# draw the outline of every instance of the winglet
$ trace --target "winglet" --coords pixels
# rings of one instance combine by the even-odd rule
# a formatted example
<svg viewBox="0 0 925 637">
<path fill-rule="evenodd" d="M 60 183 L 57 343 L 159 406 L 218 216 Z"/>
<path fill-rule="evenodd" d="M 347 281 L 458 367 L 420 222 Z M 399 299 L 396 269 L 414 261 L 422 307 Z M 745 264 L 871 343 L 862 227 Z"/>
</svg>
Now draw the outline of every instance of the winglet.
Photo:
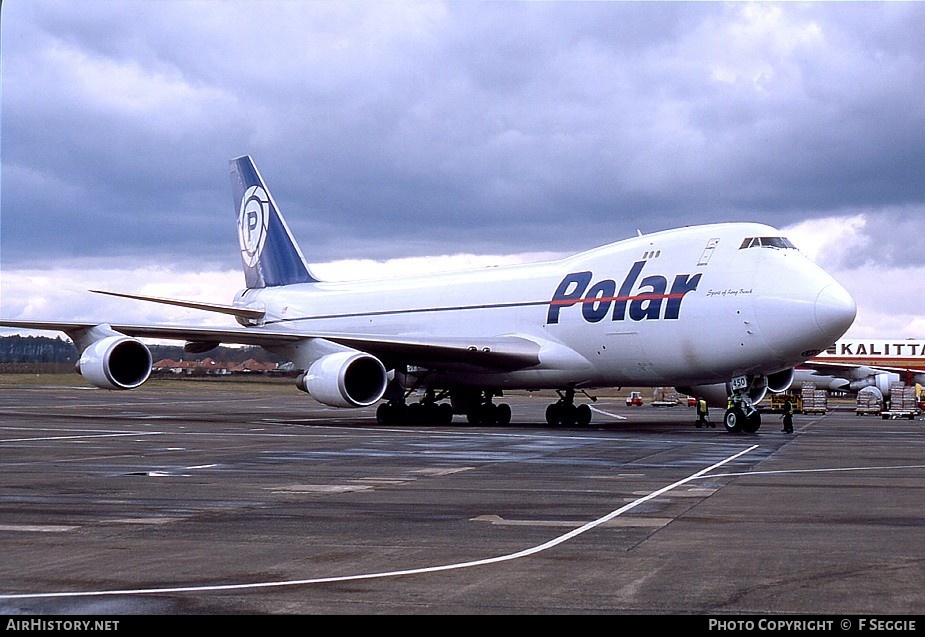
<svg viewBox="0 0 925 637">
<path fill-rule="evenodd" d="M 311 274 L 302 254 L 272 197 L 250 156 L 242 156 L 230 161 L 232 187 L 238 219 L 237 224 L 242 259 L 247 287 L 253 289 L 319 281 Z"/>
</svg>

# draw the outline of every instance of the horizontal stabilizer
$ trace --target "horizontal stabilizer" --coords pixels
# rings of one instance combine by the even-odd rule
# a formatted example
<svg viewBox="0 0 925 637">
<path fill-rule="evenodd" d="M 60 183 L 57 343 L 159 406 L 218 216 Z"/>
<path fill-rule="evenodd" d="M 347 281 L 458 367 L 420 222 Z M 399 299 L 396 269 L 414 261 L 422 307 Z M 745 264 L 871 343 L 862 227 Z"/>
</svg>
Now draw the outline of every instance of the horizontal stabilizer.
<svg viewBox="0 0 925 637">
<path fill-rule="evenodd" d="M 258 310 L 219 304 L 211 304 L 198 302 L 146 296 L 97 290 L 90 290 L 90 292 L 112 296 L 176 306 L 230 315 L 250 321 L 256 321 L 264 318 L 265 314 L 264 310 Z"/>
</svg>

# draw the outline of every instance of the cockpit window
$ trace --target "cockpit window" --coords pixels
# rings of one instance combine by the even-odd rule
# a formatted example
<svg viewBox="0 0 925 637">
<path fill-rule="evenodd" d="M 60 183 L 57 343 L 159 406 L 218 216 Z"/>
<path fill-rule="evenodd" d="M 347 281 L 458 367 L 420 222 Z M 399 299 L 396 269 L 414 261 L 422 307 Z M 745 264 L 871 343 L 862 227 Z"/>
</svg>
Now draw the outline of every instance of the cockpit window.
<svg viewBox="0 0 925 637">
<path fill-rule="evenodd" d="M 743 249 L 755 247 L 767 247 L 783 249 L 797 249 L 786 237 L 752 237 L 744 239 L 744 240 L 739 249 Z"/>
</svg>

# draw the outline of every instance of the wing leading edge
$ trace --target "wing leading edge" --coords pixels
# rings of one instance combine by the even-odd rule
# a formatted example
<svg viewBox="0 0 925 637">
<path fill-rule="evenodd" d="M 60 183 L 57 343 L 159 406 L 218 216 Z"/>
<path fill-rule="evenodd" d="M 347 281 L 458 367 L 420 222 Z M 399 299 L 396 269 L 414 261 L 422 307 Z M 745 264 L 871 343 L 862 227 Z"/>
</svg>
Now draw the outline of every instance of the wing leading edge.
<svg viewBox="0 0 925 637">
<path fill-rule="evenodd" d="M 408 364 L 426 366 L 440 365 L 449 366 L 465 365 L 497 370 L 525 369 L 540 364 L 539 352 L 543 346 L 531 338 L 513 335 L 485 338 L 441 338 L 387 337 L 379 335 L 340 334 L 322 332 L 309 334 L 261 328 L 210 328 L 181 326 L 108 324 L 112 330 L 130 337 L 187 341 L 197 343 L 252 345 L 270 348 L 291 345 L 306 340 L 321 339 L 389 360 L 399 359 Z M 2 320 L 0 326 L 14 328 L 59 331 L 71 335 L 96 327 L 96 323 Z"/>
</svg>

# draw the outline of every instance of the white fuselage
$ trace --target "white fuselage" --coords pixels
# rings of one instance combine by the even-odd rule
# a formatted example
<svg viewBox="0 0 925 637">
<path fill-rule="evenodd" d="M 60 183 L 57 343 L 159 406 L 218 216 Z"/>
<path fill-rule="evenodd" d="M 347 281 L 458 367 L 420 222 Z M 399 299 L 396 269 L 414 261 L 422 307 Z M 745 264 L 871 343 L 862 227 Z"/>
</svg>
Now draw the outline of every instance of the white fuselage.
<svg viewBox="0 0 925 637">
<path fill-rule="evenodd" d="M 677 385 L 726 381 L 737 375 L 770 373 L 790 368 L 822 351 L 844 333 L 854 319 L 855 305 L 849 294 L 834 279 L 794 249 L 740 247 L 746 237 L 776 236 L 779 231 L 761 224 L 717 224 L 678 229 L 633 238 L 552 262 L 360 282 L 318 282 L 244 291 L 237 296 L 236 305 L 266 310 L 265 328 L 312 334 L 369 334 L 402 337 L 486 337 L 519 336 L 540 344 L 540 364 L 521 371 L 458 375 L 451 369 L 441 372 L 444 381 L 512 388 L 561 387 L 567 382 L 586 387 L 636 385 Z"/>
</svg>

